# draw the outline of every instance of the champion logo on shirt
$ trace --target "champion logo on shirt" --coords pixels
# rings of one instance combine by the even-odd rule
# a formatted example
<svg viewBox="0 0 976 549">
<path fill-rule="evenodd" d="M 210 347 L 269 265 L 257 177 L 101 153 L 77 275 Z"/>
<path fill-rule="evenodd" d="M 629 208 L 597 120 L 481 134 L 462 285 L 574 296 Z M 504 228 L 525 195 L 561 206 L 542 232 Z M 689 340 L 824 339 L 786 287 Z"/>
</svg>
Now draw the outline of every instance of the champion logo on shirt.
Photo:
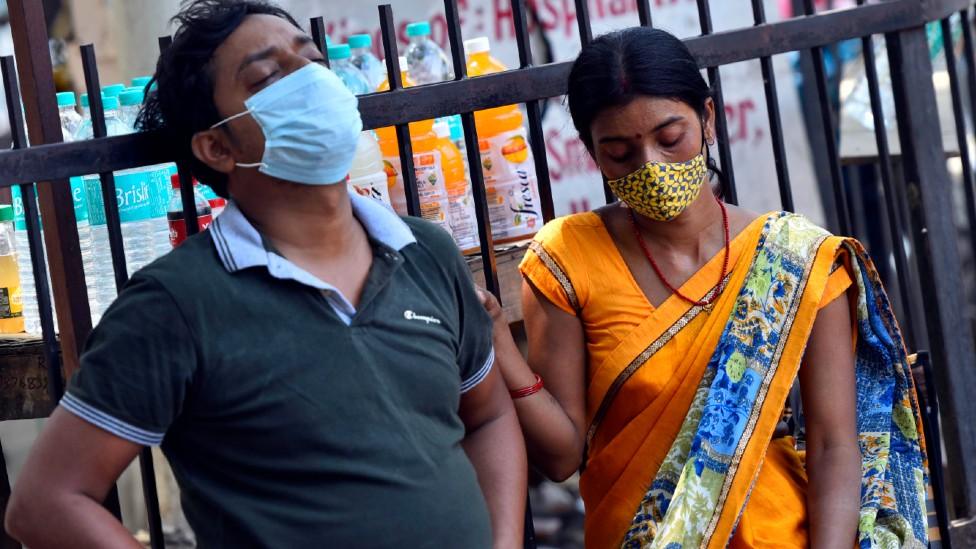
<svg viewBox="0 0 976 549">
<path fill-rule="evenodd" d="M 412 320 L 424 322 L 429 325 L 432 324 L 440 325 L 441 321 L 438 319 L 433 317 L 420 315 L 411 310 L 404 310 L 404 318 L 408 320 Z"/>
</svg>

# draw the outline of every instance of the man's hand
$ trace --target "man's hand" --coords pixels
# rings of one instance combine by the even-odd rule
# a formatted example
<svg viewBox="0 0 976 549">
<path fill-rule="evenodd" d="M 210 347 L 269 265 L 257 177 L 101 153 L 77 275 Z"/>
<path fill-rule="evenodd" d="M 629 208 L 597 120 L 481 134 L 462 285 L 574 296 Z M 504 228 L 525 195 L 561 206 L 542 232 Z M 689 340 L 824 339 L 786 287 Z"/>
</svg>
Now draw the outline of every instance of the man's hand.
<svg viewBox="0 0 976 549">
<path fill-rule="evenodd" d="M 59 407 L 52 415 L 34 446 L 15 486 L 6 512 L 5 525 L 11 536 L 33 549 L 58 548 L 116 548 L 141 549 L 140 545 L 114 516 L 101 505 L 110 489 L 123 471 L 138 454 L 142 447 L 102 430 Z"/>
</svg>

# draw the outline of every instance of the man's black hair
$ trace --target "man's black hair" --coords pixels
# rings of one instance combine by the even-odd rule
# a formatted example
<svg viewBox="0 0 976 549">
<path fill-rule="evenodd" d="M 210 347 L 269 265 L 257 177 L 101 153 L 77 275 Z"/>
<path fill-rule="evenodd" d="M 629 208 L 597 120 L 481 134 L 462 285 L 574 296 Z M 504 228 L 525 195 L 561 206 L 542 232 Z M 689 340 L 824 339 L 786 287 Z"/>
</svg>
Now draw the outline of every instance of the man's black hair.
<svg viewBox="0 0 976 549">
<path fill-rule="evenodd" d="M 271 15 L 285 19 L 297 27 L 302 28 L 289 13 L 272 3 L 262 0 L 185 0 L 179 13 L 171 20 L 178 26 L 172 44 L 161 53 L 152 82 L 156 84 L 156 90 L 148 94 L 137 123 L 140 130 L 165 129 L 170 140 L 178 145 L 179 159 L 186 162 L 193 174 L 200 182 L 211 186 L 217 194 L 228 198 L 226 175 L 212 170 L 193 155 L 191 148 L 191 138 L 196 132 L 205 130 L 220 120 L 214 101 L 214 77 L 211 62 L 216 50 L 241 24 L 250 15 Z"/>
</svg>

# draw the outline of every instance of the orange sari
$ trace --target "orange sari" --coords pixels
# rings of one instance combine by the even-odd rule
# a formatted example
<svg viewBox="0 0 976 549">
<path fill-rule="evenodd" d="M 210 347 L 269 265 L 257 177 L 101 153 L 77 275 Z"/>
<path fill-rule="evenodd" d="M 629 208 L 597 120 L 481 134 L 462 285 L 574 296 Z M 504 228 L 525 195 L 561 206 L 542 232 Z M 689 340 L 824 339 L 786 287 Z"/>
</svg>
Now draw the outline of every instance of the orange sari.
<svg viewBox="0 0 976 549">
<path fill-rule="evenodd" d="M 849 289 L 863 289 L 862 271 L 870 278 L 873 267 L 861 268 L 863 252 L 855 242 L 830 236 L 799 216 L 774 213 L 759 217 L 731 242 L 729 278 L 710 312 L 673 295 L 657 308 L 649 304 L 597 213 L 585 213 L 555 220 L 539 233 L 520 267 L 524 277 L 556 306 L 579 318 L 584 327 L 588 357 L 586 376 L 587 452 L 580 487 L 586 508 L 585 538 L 587 547 L 806 547 L 806 474 L 790 438 L 771 440 L 797 373 L 817 311 Z M 877 498 L 866 475 L 862 512 L 862 543 L 887 537 L 885 505 L 872 506 Z M 698 299 L 720 289 L 714 286 L 723 264 L 719 253 L 680 288 L 682 293 Z M 876 427 L 861 432 L 866 471 L 877 445 Z M 909 406 L 917 435 L 917 410 L 910 391 L 898 402 Z M 924 539 L 924 509 L 921 533 L 915 532 L 915 508 L 906 521 L 915 538 Z M 924 471 L 920 451 L 905 469 Z M 886 469 L 881 465 L 881 493 L 886 492 Z M 898 489 L 910 498 L 918 485 Z"/>
</svg>

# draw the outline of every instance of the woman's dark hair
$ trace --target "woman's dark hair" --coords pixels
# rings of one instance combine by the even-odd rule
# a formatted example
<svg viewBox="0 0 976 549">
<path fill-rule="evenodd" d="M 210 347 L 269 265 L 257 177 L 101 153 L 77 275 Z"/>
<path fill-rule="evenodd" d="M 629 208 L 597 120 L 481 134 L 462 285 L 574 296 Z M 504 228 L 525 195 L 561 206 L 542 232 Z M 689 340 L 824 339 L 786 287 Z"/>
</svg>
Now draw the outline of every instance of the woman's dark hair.
<svg viewBox="0 0 976 549">
<path fill-rule="evenodd" d="M 183 2 L 180 12 L 171 20 L 178 25 L 172 43 L 160 55 L 152 81 L 158 89 L 148 94 L 137 121 L 139 130 L 165 129 L 168 138 L 177 145 L 180 160 L 185 161 L 196 178 L 214 189 L 217 194 L 227 197 L 226 176 L 211 169 L 194 156 L 191 149 L 191 139 L 194 134 L 208 128 L 220 119 L 214 101 L 214 84 L 211 62 L 216 49 L 237 29 L 247 16 L 262 14 L 280 17 L 301 28 L 288 12 L 264 0 L 188 0 Z"/>
<path fill-rule="evenodd" d="M 568 85 L 568 104 L 573 121 L 581 139 L 592 155 L 594 149 L 590 129 L 592 122 L 604 109 L 626 105 L 635 98 L 641 96 L 660 97 L 680 100 L 690 106 L 703 122 L 706 112 L 706 100 L 713 96 L 693 56 L 681 40 L 662 30 L 644 27 L 635 27 L 612 32 L 599 37 L 582 49 L 571 70 Z M 709 154 L 708 166 L 724 185 L 725 177 Z"/>
</svg>

